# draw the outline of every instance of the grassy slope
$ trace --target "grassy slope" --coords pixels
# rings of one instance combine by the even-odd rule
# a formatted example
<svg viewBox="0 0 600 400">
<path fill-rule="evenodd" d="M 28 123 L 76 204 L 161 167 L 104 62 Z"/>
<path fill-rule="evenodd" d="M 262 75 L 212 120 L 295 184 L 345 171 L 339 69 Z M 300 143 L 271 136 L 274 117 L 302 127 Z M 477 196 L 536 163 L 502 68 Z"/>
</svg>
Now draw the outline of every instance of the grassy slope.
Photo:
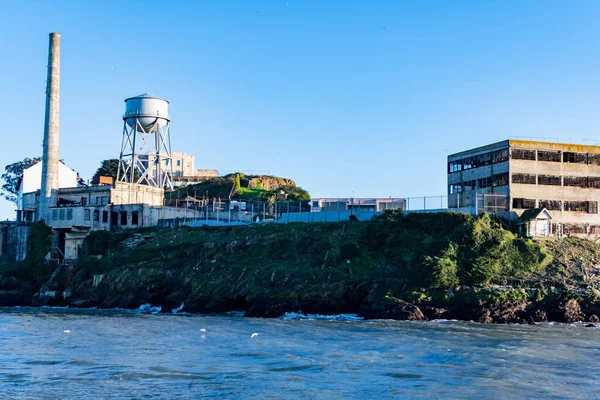
<svg viewBox="0 0 600 400">
<path fill-rule="evenodd" d="M 487 217 L 476 218 L 456 213 L 403 215 L 390 213 L 379 220 L 370 222 L 244 226 L 240 227 L 166 230 L 156 231 L 138 246 L 126 251 L 120 250 L 119 243 L 130 232 L 118 236 L 99 233 L 91 236 L 88 242 L 90 253 L 103 254 L 103 259 L 84 258 L 79 262 L 71 285 L 75 295 L 81 297 L 108 298 L 106 306 L 113 305 L 109 298 L 127 293 L 135 298 L 185 300 L 186 304 L 195 301 L 230 301 L 236 298 L 251 300 L 281 300 L 314 299 L 315 303 L 358 301 L 366 296 L 375 284 L 387 287 L 393 296 L 417 301 L 423 291 L 443 290 L 462 285 L 481 285 L 506 279 L 543 268 L 550 258 L 541 247 L 503 230 Z M 91 288 L 90 279 L 93 273 L 103 273 L 105 277 L 100 288 Z"/>
</svg>

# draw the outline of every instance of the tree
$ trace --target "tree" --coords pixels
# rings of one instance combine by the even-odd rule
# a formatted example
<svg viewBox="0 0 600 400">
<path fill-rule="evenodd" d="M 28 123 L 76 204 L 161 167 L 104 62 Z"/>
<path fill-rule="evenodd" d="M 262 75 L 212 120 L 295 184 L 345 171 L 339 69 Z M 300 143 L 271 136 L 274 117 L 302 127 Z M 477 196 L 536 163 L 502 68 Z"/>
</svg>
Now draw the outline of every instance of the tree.
<svg viewBox="0 0 600 400">
<path fill-rule="evenodd" d="M 34 157 L 33 159 L 29 158 L 25 158 L 21 161 L 5 166 L 5 173 L 1 177 L 4 181 L 0 195 L 4 197 L 7 200 L 16 203 L 17 199 L 18 188 L 20 184 L 22 176 L 24 170 L 41 161 L 41 157 Z"/>
<path fill-rule="evenodd" d="M 119 164 L 119 159 L 108 159 L 102 161 L 100 166 L 94 174 L 92 179 L 92 183 L 99 184 L 99 176 L 105 176 L 112 177 L 114 182 L 116 181 L 118 172 Z"/>
</svg>

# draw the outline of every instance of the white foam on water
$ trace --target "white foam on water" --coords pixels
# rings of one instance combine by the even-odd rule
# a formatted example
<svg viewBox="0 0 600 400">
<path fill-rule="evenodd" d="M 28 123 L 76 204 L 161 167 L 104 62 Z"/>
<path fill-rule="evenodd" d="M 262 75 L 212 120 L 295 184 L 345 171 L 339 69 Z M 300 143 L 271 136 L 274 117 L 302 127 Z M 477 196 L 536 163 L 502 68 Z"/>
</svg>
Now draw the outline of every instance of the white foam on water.
<svg viewBox="0 0 600 400">
<path fill-rule="evenodd" d="M 184 302 L 181 302 L 180 306 L 177 308 L 172 310 L 172 313 L 175 314 L 176 314 L 184 308 Z"/>
<path fill-rule="evenodd" d="M 136 310 L 140 313 L 144 313 L 157 314 L 162 310 L 162 306 L 152 306 L 152 304 L 146 303 L 147 304 L 143 304 Z"/>
<path fill-rule="evenodd" d="M 283 315 L 280 319 L 289 320 L 317 320 L 340 321 L 362 321 L 364 317 L 359 317 L 355 314 L 345 314 L 331 315 L 309 314 L 304 314 L 301 312 L 288 312 Z"/>
</svg>

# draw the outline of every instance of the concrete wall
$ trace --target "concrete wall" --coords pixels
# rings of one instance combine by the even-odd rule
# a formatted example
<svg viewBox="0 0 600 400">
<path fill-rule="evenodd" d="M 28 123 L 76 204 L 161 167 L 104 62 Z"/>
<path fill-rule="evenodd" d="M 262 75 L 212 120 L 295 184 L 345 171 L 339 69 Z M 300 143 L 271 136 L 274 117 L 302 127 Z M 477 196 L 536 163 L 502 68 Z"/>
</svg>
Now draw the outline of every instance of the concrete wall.
<svg viewBox="0 0 600 400">
<path fill-rule="evenodd" d="M 31 227 L 26 225 L 8 224 L 0 224 L 0 256 L 20 261 L 24 260 L 27 255 L 29 244 L 29 238 L 31 231 Z"/>
<path fill-rule="evenodd" d="M 162 189 L 149 186 L 122 182 L 116 182 L 113 188 L 110 189 L 110 203 L 115 204 L 146 204 L 152 206 L 162 206 L 164 203 L 164 190 Z"/>
</svg>

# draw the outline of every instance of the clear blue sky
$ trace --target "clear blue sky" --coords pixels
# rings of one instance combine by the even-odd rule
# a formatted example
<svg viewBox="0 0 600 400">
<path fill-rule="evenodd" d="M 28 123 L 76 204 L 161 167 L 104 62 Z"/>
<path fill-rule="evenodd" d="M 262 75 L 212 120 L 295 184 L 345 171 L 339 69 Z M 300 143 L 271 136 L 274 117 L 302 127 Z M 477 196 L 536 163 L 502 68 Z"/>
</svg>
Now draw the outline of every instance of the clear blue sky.
<svg viewBox="0 0 600 400">
<path fill-rule="evenodd" d="M 267 171 L 293 179 L 316 197 L 422 196 L 446 194 L 446 154 L 514 136 L 544 136 L 567 140 L 598 139 L 600 100 L 600 1 L 327 1 L 321 0 L 241 1 L 3 1 L 0 16 L 0 115 L 3 121 L 0 166 L 41 154 L 49 31 L 61 33 L 61 108 L 60 157 L 84 178 L 90 178 L 102 159 L 118 157 L 122 130 L 123 99 L 146 91 L 170 100 L 172 149 L 196 155 L 196 168 L 216 168 L 223 171 Z M 0 201 L 0 219 L 14 218 L 14 205 Z"/>
</svg>

